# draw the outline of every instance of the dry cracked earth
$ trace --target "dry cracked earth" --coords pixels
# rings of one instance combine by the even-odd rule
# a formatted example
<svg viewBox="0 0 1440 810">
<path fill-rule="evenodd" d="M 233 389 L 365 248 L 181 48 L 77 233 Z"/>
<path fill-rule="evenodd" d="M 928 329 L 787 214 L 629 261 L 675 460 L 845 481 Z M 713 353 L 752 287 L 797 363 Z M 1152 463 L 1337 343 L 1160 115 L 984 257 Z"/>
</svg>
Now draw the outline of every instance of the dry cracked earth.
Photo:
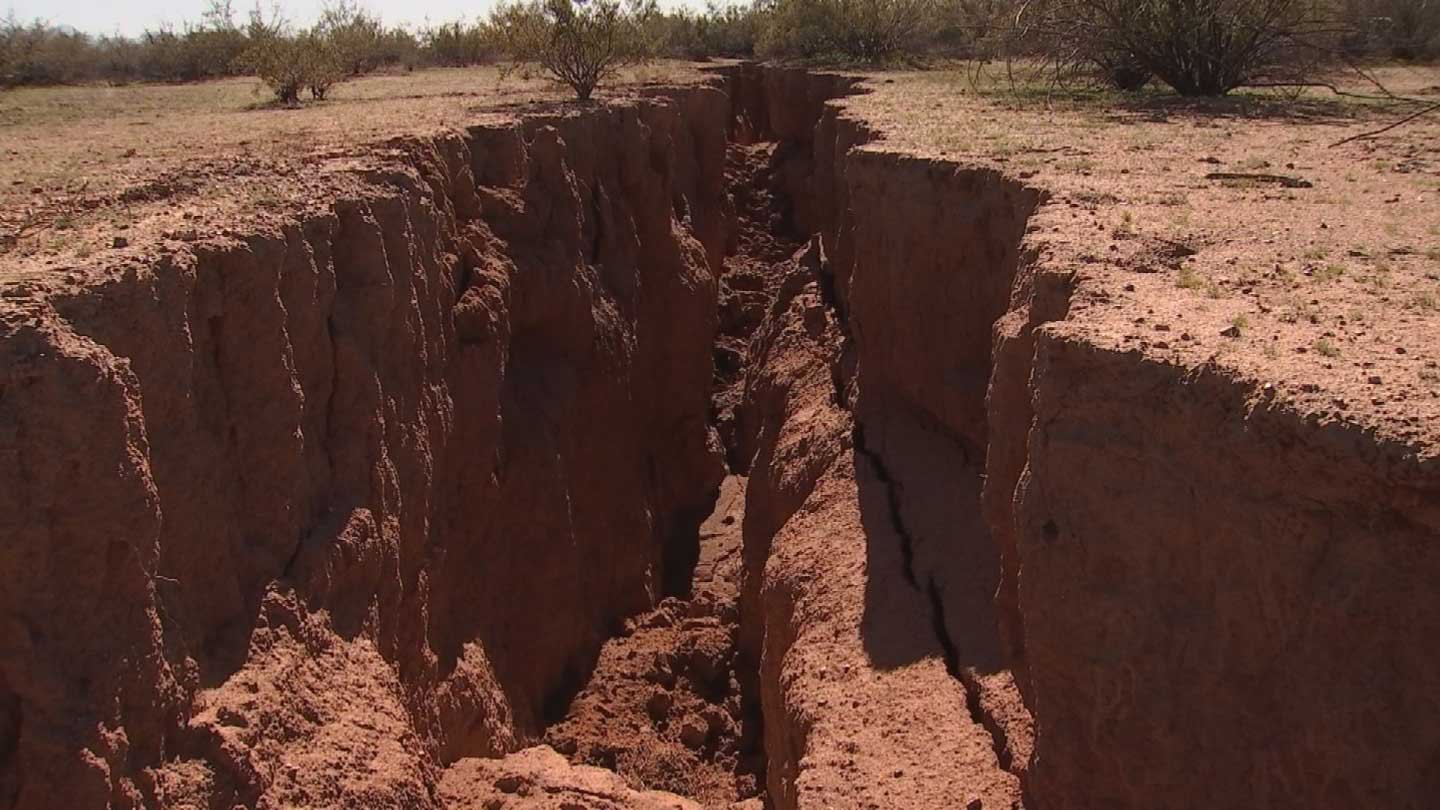
<svg viewBox="0 0 1440 810">
<path fill-rule="evenodd" d="M 1440 331 L 1440 121 L 1331 146 L 1394 119 L 1393 106 L 1247 95 L 1217 103 L 1003 92 L 951 71 L 849 74 L 727 62 L 631 74 L 598 105 L 568 106 L 550 88 L 474 70 L 364 79 L 303 110 L 254 109 L 246 85 L 7 92 L 0 99 L 0 810 L 50 808 L 555 808 L 990 808 L 1432 807 L 1440 791 L 1440 596 Z M 1415 98 L 1440 94 L 1440 70 L 1385 67 L 1386 83 Z"/>
</svg>

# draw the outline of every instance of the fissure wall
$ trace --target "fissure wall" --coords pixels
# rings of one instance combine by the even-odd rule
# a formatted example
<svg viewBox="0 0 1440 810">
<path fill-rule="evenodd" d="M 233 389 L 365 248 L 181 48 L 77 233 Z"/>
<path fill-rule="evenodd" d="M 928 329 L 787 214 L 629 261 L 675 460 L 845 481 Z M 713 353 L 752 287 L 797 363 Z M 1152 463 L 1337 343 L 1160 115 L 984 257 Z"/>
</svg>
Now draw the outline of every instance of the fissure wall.
<svg viewBox="0 0 1440 810">
<path fill-rule="evenodd" d="M 718 260 L 728 224 L 722 174 L 728 106 L 720 90 L 693 88 L 586 112 L 404 145 L 410 155 L 363 194 L 273 232 L 216 242 L 72 288 L 38 293 L 8 310 L 0 350 L 0 536 L 0 693 L 5 729 L 0 805 L 28 808 L 275 802 L 431 807 L 434 768 L 458 756 L 499 753 L 539 734 L 549 710 L 579 686 L 600 646 L 620 621 L 663 596 L 672 537 L 692 536 L 724 471 L 707 422 Z M 367 776 L 366 749 L 384 752 L 385 773 Z"/>
</svg>

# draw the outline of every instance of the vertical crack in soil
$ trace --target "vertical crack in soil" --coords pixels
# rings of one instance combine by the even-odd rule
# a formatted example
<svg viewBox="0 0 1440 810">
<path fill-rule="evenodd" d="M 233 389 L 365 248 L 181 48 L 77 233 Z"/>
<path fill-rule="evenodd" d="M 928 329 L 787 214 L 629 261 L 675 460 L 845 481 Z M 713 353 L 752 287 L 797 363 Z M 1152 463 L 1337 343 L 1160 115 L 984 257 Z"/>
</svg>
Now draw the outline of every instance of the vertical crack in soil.
<svg viewBox="0 0 1440 810">
<path fill-rule="evenodd" d="M 734 206 L 735 221 L 719 281 L 720 328 L 715 347 L 715 375 L 712 394 L 712 419 L 725 449 L 727 466 L 733 473 L 744 474 L 749 465 L 738 421 L 749 342 L 777 296 L 782 274 L 776 271 L 805 243 L 788 229 L 788 204 L 774 182 L 772 172 L 779 146 L 768 141 L 751 144 L 730 143 L 726 155 L 726 179 Z"/>
<path fill-rule="evenodd" d="M 943 656 L 947 671 L 964 686 L 966 704 L 972 721 L 986 729 L 990 736 L 997 760 L 1002 769 L 1013 772 L 1013 759 L 1005 731 L 998 721 L 985 711 L 980 700 L 982 687 L 971 671 L 961 665 L 958 649 L 946 624 L 943 598 L 939 584 L 933 577 L 928 577 L 923 586 L 915 572 L 914 559 L 914 540 L 903 517 L 902 507 L 903 487 L 891 474 L 881 454 L 867 443 L 865 428 L 857 417 L 853 433 L 855 451 L 866 459 L 877 479 L 884 485 L 890 521 L 900 541 L 904 576 L 909 585 L 924 596 L 929 607 L 929 622 Z"/>
</svg>

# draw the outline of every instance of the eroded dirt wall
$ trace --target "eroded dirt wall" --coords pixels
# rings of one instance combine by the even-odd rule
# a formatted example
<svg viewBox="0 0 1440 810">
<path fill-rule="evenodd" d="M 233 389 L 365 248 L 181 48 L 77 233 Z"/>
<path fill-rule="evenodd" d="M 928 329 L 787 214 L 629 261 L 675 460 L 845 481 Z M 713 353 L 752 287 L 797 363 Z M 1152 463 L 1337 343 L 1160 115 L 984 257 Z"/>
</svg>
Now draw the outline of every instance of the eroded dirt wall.
<svg viewBox="0 0 1440 810">
<path fill-rule="evenodd" d="M 95 281 L 29 290 L 7 301 L 0 380 L 0 556 L 0 615 L 0 721 L 19 731 L 0 747 L 0 805 L 19 807 L 303 804 L 309 806 L 434 807 L 435 767 L 457 756 L 501 752 L 539 733 L 550 705 L 576 689 L 612 626 L 663 596 L 673 543 L 703 519 L 724 468 L 706 421 L 715 315 L 715 268 L 728 226 L 723 181 L 727 97 L 704 87 L 644 101 L 396 147 L 405 156 L 374 176 L 373 191 L 270 233 L 221 240 Z"/>
<path fill-rule="evenodd" d="M 681 586 L 725 464 L 710 418 L 725 424 L 730 467 L 747 474 L 736 681 L 763 712 L 768 798 L 777 807 L 891 807 L 1422 806 L 1440 790 L 1434 665 L 1437 479 L 1433 460 L 1341 424 L 1303 421 L 1256 384 L 1115 349 L 1085 327 L 1085 308 L 1107 300 L 1083 269 L 1053 265 L 1033 216 L 1045 195 L 998 173 L 856 147 L 875 135 L 828 100 L 857 89 L 846 77 L 746 66 L 724 69 L 716 86 L 394 146 L 367 188 L 271 232 L 227 237 L 101 277 L 8 287 L 0 314 L 0 537 L 0 671 L 0 807 L 278 806 L 440 808 L 515 788 L 511 771 L 478 759 L 534 742 L 586 677 L 604 638 Z M 725 133 L 740 143 L 774 142 L 732 157 L 732 174 L 761 189 L 752 219 L 770 229 L 722 303 L 715 275 L 740 234 L 726 192 Z M 538 749 L 510 763 L 567 797 L 586 785 L 637 805 L 671 798 L 638 794 L 607 773 L 564 769 Z M 718 353 L 719 310 L 743 314 Z"/>
<path fill-rule="evenodd" d="M 1182 806 L 1423 807 L 1440 791 L 1440 709 L 1433 643 L 1440 629 L 1433 584 L 1440 571 L 1440 482 L 1433 464 L 1345 425 L 1302 420 L 1263 388 L 1213 371 L 1192 372 L 1098 345 L 1064 323 L 1039 331 L 1032 382 L 1035 412 L 1027 468 L 1014 495 L 1021 568 L 1019 590 L 1038 733 L 1032 788 L 1041 806 L 1153 806 L 1171 796 Z"/>
</svg>

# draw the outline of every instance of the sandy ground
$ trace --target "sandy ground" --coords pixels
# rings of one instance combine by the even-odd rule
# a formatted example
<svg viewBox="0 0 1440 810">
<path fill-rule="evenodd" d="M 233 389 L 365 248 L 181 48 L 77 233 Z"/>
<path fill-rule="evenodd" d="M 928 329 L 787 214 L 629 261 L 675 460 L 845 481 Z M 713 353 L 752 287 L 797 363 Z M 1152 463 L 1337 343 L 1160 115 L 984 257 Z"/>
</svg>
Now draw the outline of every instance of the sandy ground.
<svg viewBox="0 0 1440 810">
<path fill-rule="evenodd" d="M 166 239 L 188 241 L 224 230 L 239 231 L 327 201 L 355 184 L 357 174 L 375 167 L 406 136 L 508 120 L 515 108 L 563 102 L 569 93 L 553 83 L 519 73 L 504 75 L 498 67 L 473 67 L 365 77 L 336 87 L 327 102 L 307 102 L 296 108 L 276 107 L 258 79 L 240 78 L 198 84 L 23 88 L 0 93 L 0 272 L 64 272 L 118 251 L 120 258 L 134 258 L 143 243 Z M 696 81 L 701 77 L 694 65 L 665 62 L 627 70 L 598 100 L 642 91 L 648 86 Z"/>
<path fill-rule="evenodd" d="M 1098 281 L 1087 316 L 1065 325 L 1104 343 L 1138 349 L 1185 364 L 1212 363 L 1264 382 L 1318 420 L 1355 420 L 1421 453 L 1434 454 L 1440 404 L 1440 141 L 1440 114 L 1374 138 L 1332 147 L 1344 138 L 1383 126 L 1414 107 L 1386 107 L 1318 92 L 1288 106 L 1274 95 L 1245 95 L 1204 103 L 1150 93 L 1126 100 L 1104 95 L 1054 96 L 1004 93 L 996 81 L 979 93 L 964 73 L 889 73 L 870 79 L 876 92 L 843 102 L 885 134 L 866 149 L 927 155 L 998 168 L 1050 192 L 1052 201 L 1031 222 L 1054 265 Z M 1375 72 L 1397 94 L 1433 99 L 1440 93 L 1440 69 L 1389 67 Z M 1216 173 L 1282 176 L 1306 184 L 1292 188 L 1271 180 L 1206 178 Z"/>
<path fill-rule="evenodd" d="M 1363 416 L 1388 438 L 1409 442 L 1428 437 L 1440 407 L 1440 349 L 1434 338 L 1440 307 L 1440 115 L 1380 136 L 1332 148 L 1334 142 L 1392 120 L 1404 109 L 1315 92 L 1290 105 L 1275 95 L 1243 95 L 1218 101 L 1191 102 L 1154 92 L 1133 97 L 1013 90 L 994 73 L 977 83 L 965 69 L 869 74 L 868 93 L 841 102 L 884 134 L 865 149 L 906 152 L 995 167 L 1050 192 L 1052 201 L 1033 222 L 1056 260 L 1085 276 L 1104 277 L 1103 294 L 1120 303 L 1077 325 L 1099 337 L 1186 362 L 1214 362 L 1273 383 L 1322 419 Z M 353 189 L 402 136 L 505 118 L 516 105 L 563 100 L 555 85 L 486 67 L 370 77 L 338 87 L 332 101 L 287 110 L 270 107 L 256 80 L 238 79 L 197 85 L 24 89 L 0 96 L 0 271 L 12 279 L 83 275 L 89 267 L 150 257 L 155 246 L 262 224 Z M 640 92 L 650 83 L 701 81 L 699 66 L 667 62 L 629 72 L 609 96 Z M 1394 92 L 1424 99 L 1440 95 L 1440 68 L 1389 67 L 1376 72 Z M 1280 175 L 1305 184 L 1292 188 L 1267 180 L 1206 178 L 1215 173 Z"/>
</svg>

